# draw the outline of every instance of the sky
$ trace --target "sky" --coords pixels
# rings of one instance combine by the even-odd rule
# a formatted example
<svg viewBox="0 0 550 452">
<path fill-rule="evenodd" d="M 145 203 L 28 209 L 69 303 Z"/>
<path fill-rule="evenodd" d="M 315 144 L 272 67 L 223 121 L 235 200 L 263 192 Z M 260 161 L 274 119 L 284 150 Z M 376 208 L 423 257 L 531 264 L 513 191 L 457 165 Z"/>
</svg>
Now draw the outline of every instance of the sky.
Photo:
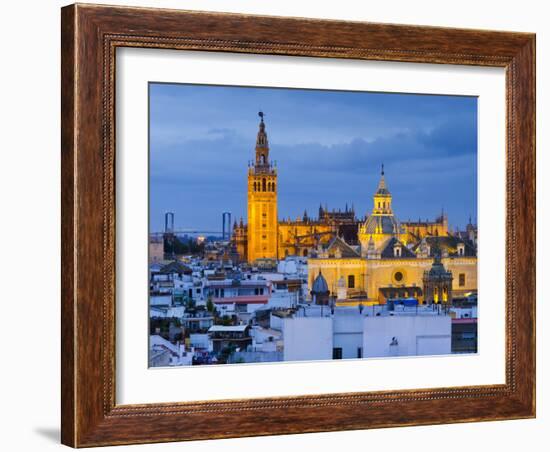
<svg viewBox="0 0 550 452">
<path fill-rule="evenodd" d="M 452 227 L 465 227 L 471 214 L 475 222 L 477 207 L 477 97 L 242 87 L 151 83 L 149 87 L 150 195 L 150 231 L 163 231 L 165 211 L 175 212 L 175 228 L 221 232 L 222 212 L 229 211 L 234 219 L 246 221 L 247 183 L 247 165 L 254 157 L 260 110 L 264 112 L 271 160 L 278 162 L 278 218 L 303 216 L 304 210 L 316 217 L 320 204 L 336 209 L 354 205 L 357 216 L 362 217 L 371 212 L 373 195 L 380 177 L 380 167 L 384 164 L 386 183 L 393 197 L 393 211 L 400 221 L 434 219 L 444 208 Z"/>
</svg>

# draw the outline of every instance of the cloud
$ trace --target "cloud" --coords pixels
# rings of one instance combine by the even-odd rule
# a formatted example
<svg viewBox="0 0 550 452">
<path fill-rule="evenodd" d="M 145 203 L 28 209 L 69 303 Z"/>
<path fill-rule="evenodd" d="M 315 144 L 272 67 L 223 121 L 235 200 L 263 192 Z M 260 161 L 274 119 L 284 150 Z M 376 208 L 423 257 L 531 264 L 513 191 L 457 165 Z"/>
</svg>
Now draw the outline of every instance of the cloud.
<svg viewBox="0 0 550 452">
<path fill-rule="evenodd" d="M 433 217 L 445 206 L 453 224 L 464 224 L 468 215 L 476 210 L 476 190 L 477 120 L 475 100 L 440 96 L 381 95 L 362 97 L 295 90 L 246 90 L 234 88 L 229 91 L 172 88 L 151 101 L 150 203 L 152 228 L 161 228 L 163 210 L 177 211 L 176 224 L 213 228 L 221 222 L 221 210 L 230 210 L 234 217 L 246 216 L 246 164 L 253 159 L 258 118 L 250 111 L 268 106 L 267 129 L 271 147 L 271 159 L 277 161 L 279 174 L 279 212 L 281 217 L 302 215 L 304 208 L 314 214 L 320 202 L 339 207 L 353 203 L 361 215 L 370 211 L 372 194 L 378 181 L 381 162 L 385 164 L 387 181 L 394 196 L 394 207 L 401 218 Z"/>
</svg>

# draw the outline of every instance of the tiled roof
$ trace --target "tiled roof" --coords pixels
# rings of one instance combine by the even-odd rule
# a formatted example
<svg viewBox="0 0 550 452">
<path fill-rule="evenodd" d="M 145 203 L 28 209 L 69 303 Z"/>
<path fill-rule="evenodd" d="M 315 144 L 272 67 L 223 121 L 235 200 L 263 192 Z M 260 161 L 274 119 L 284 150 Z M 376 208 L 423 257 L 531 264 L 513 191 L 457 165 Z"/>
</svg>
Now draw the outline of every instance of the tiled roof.
<svg viewBox="0 0 550 452">
<path fill-rule="evenodd" d="M 327 251 L 331 254 L 337 250 L 339 250 L 343 258 L 356 258 L 361 256 L 352 248 L 340 237 L 336 236 L 329 243 L 327 247 Z"/>
<path fill-rule="evenodd" d="M 173 273 L 182 274 L 188 274 L 188 275 L 192 274 L 192 269 L 178 261 L 173 261 L 168 264 L 163 266 L 160 270 L 161 273 L 169 274 Z"/>
<path fill-rule="evenodd" d="M 415 258 L 416 256 L 412 251 L 408 249 L 405 245 L 396 238 L 392 237 L 385 245 L 381 252 L 381 258 Z M 394 249 L 394 245 L 399 244 L 401 245 L 401 256 L 395 256 Z"/>
<path fill-rule="evenodd" d="M 464 240 L 459 237 L 447 235 L 448 236 L 430 236 L 423 238 L 430 247 L 430 256 L 434 257 L 434 253 L 438 246 L 441 251 L 446 251 L 450 257 L 458 257 L 458 245 L 462 243 L 464 246 L 464 256 L 469 257 L 476 257 L 476 250 L 474 245 L 468 240 Z M 419 242 L 414 249 L 415 253 L 418 249 L 421 242 Z"/>
<path fill-rule="evenodd" d="M 393 215 L 370 215 L 367 219 L 364 225 L 364 229 L 365 233 L 372 234 L 379 232 L 386 234 L 394 234 L 399 232 L 399 224 Z"/>
</svg>

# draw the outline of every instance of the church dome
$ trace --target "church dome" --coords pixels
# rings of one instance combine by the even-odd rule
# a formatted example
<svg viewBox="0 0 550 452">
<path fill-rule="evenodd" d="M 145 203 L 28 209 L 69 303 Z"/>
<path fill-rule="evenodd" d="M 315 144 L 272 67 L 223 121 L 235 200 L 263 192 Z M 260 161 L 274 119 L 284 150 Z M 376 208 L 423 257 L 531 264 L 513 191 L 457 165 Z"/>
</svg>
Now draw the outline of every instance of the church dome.
<svg viewBox="0 0 550 452">
<path fill-rule="evenodd" d="M 363 226 L 363 233 L 370 234 L 399 234 L 399 225 L 397 221 L 393 215 L 370 215 L 367 219 Z"/>
<path fill-rule="evenodd" d="M 320 270 L 318 275 L 315 279 L 313 283 L 311 292 L 313 293 L 320 294 L 325 294 L 329 292 L 328 285 L 326 280 L 323 276 Z"/>
</svg>

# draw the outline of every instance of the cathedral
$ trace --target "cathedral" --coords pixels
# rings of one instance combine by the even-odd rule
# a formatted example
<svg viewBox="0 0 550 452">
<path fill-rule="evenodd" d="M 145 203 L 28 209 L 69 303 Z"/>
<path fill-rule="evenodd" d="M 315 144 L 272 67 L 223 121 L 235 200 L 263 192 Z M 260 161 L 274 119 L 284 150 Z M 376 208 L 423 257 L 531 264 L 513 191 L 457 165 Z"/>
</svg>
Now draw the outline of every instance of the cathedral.
<svg viewBox="0 0 550 452">
<path fill-rule="evenodd" d="M 247 190 L 247 225 L 241 220 L 233 225 L 232 241 L 240 260 L 248 262 L 252 264 L 268 260 L 279 260 L 291 255 L 307 256 L 321 244 L 328 244 L 332 238 L 338 235 L 345 235 L 352 243 L 357 241 L 357 222 L 353 208 L 346 205 L 345 210 L 331 210 L 320 205 L 318 218 L 310 217 L 306 211 L 297 219 L 279 219 L 277 211 L 277 168 L 269 159 L 269 146 L 264 119 L 264 114 L 259 112 L 260 122 L 256 142 L 254 162 L 249 162 Z"/>
<path fill-rule="evenodd" d="M 276 261 L 291 255 L 308 257 L 308 287 L 326 287 L 329 293 L 318 295 L 312 290 L 311 296 L 324 299 L 330 295 L 338 305 L 364 305 L 385 303 L 387 299 L 414 297 L 422 303 L 448 303 L 455 297 L 461 297 L 477 290 L 477 228 L 470 222 L 465 231 L 451 232 L 444 212 L 433 221 L 425 220 L 400 222 L 393 212 L 392 195 L 387 184 L 383 165 L 378 184 L 372 198 L 372 212 L 361 219 L 357 217 L 353 206 L 334 211 L 320 205 L 317 218 L 312 218 L 305 211 L 302 217 L 295 219 L 279 219 L 277 211 L 277 168 L 269 159 L 269 146 L 264 117 L 261 111 L 255 150 L 255 159 L 248 167 L 248 186 L 247 225 L 241 220 L 233 226 L 232 244 L 242 262 L 247 261 L 250 265 Z"/>
</svg>

